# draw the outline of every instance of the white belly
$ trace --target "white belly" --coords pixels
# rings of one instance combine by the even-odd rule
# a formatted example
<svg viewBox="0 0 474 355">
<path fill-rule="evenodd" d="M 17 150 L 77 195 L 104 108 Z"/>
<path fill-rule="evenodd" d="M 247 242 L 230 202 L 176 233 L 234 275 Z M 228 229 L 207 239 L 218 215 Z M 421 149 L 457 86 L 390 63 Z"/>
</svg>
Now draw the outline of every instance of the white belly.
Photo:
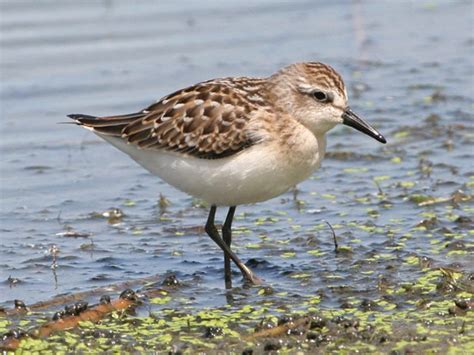
<svg viewBox="0 0 474 355">
<path fill-rule="evenodd" d="M 230 157 L 219 159 L 202 159 L 176 153 L 159 150 L 142 150 L 128 144 L 118 138 L 100 135 L 115 146 L 129 155 L 145 168 L 179 190 L 218 206 L 232 206 L 257 202 L 267 200 L 283 193 L 293 186 L 309 177 L 314 170 L 319 167 L 320 161 L 324 154 L 324 139 L 321 139 L 318 148 L 318 141 L 312 134 L 304 152 L 290 152 L 276 149 L 275 145 L 265 144 L 258 144 Z"/>
</svg>

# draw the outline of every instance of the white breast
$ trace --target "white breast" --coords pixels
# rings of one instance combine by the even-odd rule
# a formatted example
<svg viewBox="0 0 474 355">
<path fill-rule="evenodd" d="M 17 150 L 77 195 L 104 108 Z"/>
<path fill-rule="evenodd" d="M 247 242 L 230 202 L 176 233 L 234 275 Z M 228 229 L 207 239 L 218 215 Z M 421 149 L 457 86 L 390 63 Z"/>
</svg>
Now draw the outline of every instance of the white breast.
<svg viewBox="0 0 474 355">
<path fill-rule="evenodd" d="M 159 150 L 142 150 L 125 142 L 120 138 L 99 135 L 130 156 L 145 168 L 179 190 L 218 206 L 231 206 L 259 202 L 275 197 L 309 177 L 314 170 L 319 167 L 320 161 L 324 154 L 325 144 L 324 137 L 318 139 L 310 132 L 294 149 L 274 143 L 262 143 L 246 149 L 236 155 L 219 159 L 202 159 L 183 154 Z"/>
</svg>

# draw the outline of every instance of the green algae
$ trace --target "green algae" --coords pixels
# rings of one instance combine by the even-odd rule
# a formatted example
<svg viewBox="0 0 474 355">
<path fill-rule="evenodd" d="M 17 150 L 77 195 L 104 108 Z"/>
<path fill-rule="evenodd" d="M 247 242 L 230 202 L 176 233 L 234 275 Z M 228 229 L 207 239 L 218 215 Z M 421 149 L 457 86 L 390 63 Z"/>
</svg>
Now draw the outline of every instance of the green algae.
<svg viewBox="0 0 474 355">
<path fill-rule="evenodd" d="M 97 323 L 81 322 L 79 328 L 43 339 L 28 338 L 22 341 L 18 353 L 29 352 L 79 352 L 91 348 L 95 351 L 122 352 L 133 349 L 147 351 L 170 351 L 177 347 L 195 352 L 220 351 L 231 351 L 240 352 L 246 349 L 262 350 L 272 338 L 258 336 L 258 331 L 304 318 L 308 319 L 307 325 L 278 335 L 275 339 L 282 344 L 281 352 L 306 351 L 336 351 L 344 353 L 381 351 L 427 351 L 435 349 L 452 352 L 472 350 L 472 333 L 474 329 L 474 314 L 472 310 L 459 315 L 451 315 L 450 308 L 454 306 L 453 300 L 463 298 L 469 300 L 474 294 L 464 291 L 442 291 L 439 285 L 447 278 L 457 283 L 466 276 L 462 273 L 444 269 L 421 268 L 418 277 L 394 293 L 381 291 L 381 297 L 370 302 L 354 296 L 347 297 L 347 306 L 341 309 L 329 308 L 324 305 L 323 295 L 300 295 L 301 299 L 297 304 L 288 302 L 291 296 L 286 292 L 268 292 L 263 288 L 254 291 L 259 302 L 252 305 L 231 305 L 215 308 L 199 309 L 185 305 L 187 299 L 176 294 L 148 300 L 156 308 L 147 317 L 138 317 L 126 312 L 119 312 Z M 406 265 L 420 267 L 420 259 L 415 256 L 406 256 Z M 291 276 L 299 279 L 310 278 L 312 274 L 296 274 Z M 0 324 L 4 329 L 12 325 L 4 319 Z M 387 298 L 383 295 L 393 294 L 398 296 Z M 376 259 L 387 259 L 382 255 Z"/>
</svg>

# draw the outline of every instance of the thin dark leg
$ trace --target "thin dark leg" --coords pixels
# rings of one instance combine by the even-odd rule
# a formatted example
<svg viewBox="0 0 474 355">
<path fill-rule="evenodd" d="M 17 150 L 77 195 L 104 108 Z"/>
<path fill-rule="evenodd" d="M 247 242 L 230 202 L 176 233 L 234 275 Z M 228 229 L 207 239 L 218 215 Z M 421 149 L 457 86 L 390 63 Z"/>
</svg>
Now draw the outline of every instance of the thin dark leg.
<svg viewBox="0 0 474 355">
<path fill-rule="evenodd" d="M 232 237 L 232 233 L 231 228 L 234 215 L 236 208 L 235 206 L 231 206 L 228 211 L 228 213 L 224 224 L 222 228 L 222 239 L 231 250 Z M 224 252 L 224 271 L 226 288 L 228 289 L 232 288 L 232 282 L 230 258 Z"/>
<path fill-rule="evenodd" d="M 214 223 L 216 208 L 216 206 L 212 205 L 210 210 L 207 222 L 206 223 L 205 229 L 207 233 L 211 238 L 224 252 L 239 268 L 247 282 L 254 284 L 261 284 L 261 280 L 247 267 L 242 262 L 232 251 L 226 243 L 221 238 Z"/>
</svg>

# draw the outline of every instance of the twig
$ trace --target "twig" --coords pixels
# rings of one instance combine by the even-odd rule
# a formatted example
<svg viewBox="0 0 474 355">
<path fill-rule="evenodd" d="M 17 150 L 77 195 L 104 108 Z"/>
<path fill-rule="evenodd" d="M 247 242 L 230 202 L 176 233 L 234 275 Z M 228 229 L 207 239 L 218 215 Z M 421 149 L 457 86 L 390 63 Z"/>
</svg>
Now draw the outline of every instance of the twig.
<svg viewBox="0 0 474 355">
<path fill-rule="evenodd" d="M 310 321 L 310 317 L 304 317 L 299 319 L 285 323 L 276 327 L 259 331 L 244 338 L 246 340 L 252 340 L 256 338 L 267 337 L 275 337 L 287 334 L 289 330 L 302 326 L 308 325 Z"/>
<path fill-rule="evenodd" d="M 111 301 L 109 296 L 103 295 L 100 300 L 100 304 L 95 305 L 88 308 L 86 302 L 80 301 L 73 305 L 66 306 L 64 311 L 57 312 L 54 316 L 52 320 L 32 330 L 27 333 L 13 330 L 3 336 L 0 346 L 0 351 L 14 351 L 19 347 L 22 340 L 28 337 L 39 338 L 45 338 L 57 332 L 76 328 L 80 322 L 88 321 L 96 323 L 104 318 L 112 312 L 124 310 L 137 306 L 140 302 L 141 297 L 151 298 L 162 297 L 164 289 L 154 289 L 143 291 L 139 291 L 140 296 L 132 290 L 128 288 L 121 293 L 119 298 Z M 26 307 L 18 307 L 24 312 Z"/>
<path fill-rule="evenodd" d="M 97 288 L 92 290 L 75 293 L 73 294 L 55 297 L 49 300 L 45 301 L 41 301 L 31 305 L 28 305 L 28 309 L 31 311 L 35 311 L 50 308 L 54 306 L 58 306 L 77 301 L 81 300 L 97 295 L 101 295 L 108 292 L 116 292 L 125 289 L 130 288 L 138 284 L 144 284 L 150 282 L 155 282 L 159 280 L 161 276 L 159 275 L 154 275 L 148 277 L 132 280 L 120 283 L 102 287 Z M 12 316 L 18 314 L 18 310 L 14 309 L 10 309 L 5 311 L 5 316 Z"/>
<path fill-rule="evenodd" d="M 324 222 L 328 225 L 332 232 L 334 244 L 334 250 L 337 255 L 338 252 L 338 244 L 336 234 L 334 228 L 332 226 L 328 221 L 324 220 Z"/>
<path fill-rule="evenodd" d="M 418 206 L 423 207 L 421 206 L 426 206 L 443 203 L 448 202 L 454 202 L 454 198 L 452 197 L 438 197 L 440 198 L 435 198 L 418 203 Z"/>
<path fill-rule="evenodd" d="M 76 315 L 68 315 L 48 322 L 35 329 L 28 334 L 24 333 L 16 337 L 13 331 L 11 335 L 6 335 L 0 344 L 0 349 L 6 351 L 14 351 L 20 346 L 21 340 L 28 336 L 35 338 L 42 338 L 47 337 L 57 332 L 71 329 L 77 327 L 79 323 L 84 321 L 97 322 L 102 319 L 108 314 L 116 311 L 128 309 L 136 304 L 136 299 L 121 296 L 120 298 L 108 303 L 103 303 L 87 309 Z"/>
<path fill-rule="evenodd" d="M 378 182 L 374 180 L 374 184 L 375 183 L 377 187 L 379 192 L 379 196 L 384 197 L 382 196 L 386 196 L 385 195 Z"/>
</svg>

